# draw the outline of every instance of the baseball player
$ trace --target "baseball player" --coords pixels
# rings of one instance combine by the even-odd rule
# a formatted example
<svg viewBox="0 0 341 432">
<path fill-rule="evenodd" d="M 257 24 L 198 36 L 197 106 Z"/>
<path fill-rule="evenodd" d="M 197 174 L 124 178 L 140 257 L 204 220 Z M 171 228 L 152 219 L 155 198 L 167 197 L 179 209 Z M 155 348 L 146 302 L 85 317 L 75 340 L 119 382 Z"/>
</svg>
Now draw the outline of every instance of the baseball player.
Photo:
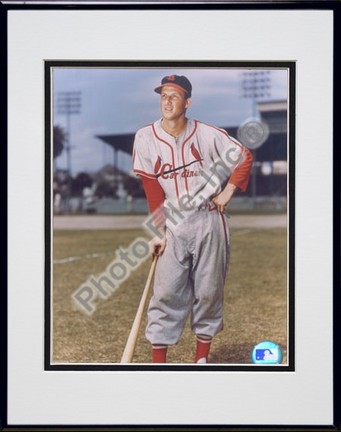
<svg viewBox="0 0 341 432">
<path fill-rule="evenodd" d="M 149 304 L 146 337 L 152 346 L 152 363 L 166 363 L 168 346 L 176 344 L 181 337 L 186 321 L 190 317 L 191 328 L 196 336 L 196 348 L 195 363 L 207 363 L 212 339 L 223 327 L 223 303 L 224 285 L 229 263 L 230 241 L 226 207 L 237 189 L 246 191 L 252 166 L 252 155 L 249 150 L 221 129 L 186 117 L 186 111 L 191 106 L 192 85 L 185 76 L 171 75 L 163 78 L 159 86 L 154 89 L 160 96 L 161 119 L 138 130 L 135 137 L 133 156 L 134 171 L 141 177 L 150 210 L 160 233 L 150 241 L 151 254 L 159 256 L 155 274 L 153 295 Z"/>
</svg>

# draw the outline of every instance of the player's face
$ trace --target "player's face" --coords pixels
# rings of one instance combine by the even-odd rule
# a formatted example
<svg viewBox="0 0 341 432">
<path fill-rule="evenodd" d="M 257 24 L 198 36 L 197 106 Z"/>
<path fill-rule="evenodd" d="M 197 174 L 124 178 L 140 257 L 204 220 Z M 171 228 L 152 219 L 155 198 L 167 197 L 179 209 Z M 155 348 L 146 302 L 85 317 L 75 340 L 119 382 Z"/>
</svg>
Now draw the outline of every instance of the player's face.
<svg viewBox="0 0 341 432">
<path fill-rule="evenodd" d="M 191 102 L 191 98 L 185 99 L 185 93 L 171 86 L 164 86 L 161 92 L 161 111 L 164 119 L 169 120 L 175 121 L 185 116 L 186 111 L 189 106 Z"/>
</svg>

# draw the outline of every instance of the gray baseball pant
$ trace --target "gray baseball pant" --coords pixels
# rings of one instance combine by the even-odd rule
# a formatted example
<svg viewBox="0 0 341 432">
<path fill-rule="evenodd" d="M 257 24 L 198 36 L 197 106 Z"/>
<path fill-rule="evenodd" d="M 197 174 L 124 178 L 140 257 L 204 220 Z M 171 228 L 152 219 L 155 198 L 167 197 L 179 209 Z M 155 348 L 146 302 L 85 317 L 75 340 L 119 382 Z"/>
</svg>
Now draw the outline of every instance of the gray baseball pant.
<svg viewBox="0 0 341 432">
<path fill-rule="evenodd" d="M 225 280 L 228 268 L 230 247 L 229 242 L 229 230 L 226 214 L 220 214 L 217 210 L 211 211 L 207 209 L 196 209 L 195 211 L 185 212 L 185 218 L 175 225 L 168 220 L 166 233 L 167 244 L 163 255 L 159 257 L 155 273 L 153 295 L 150 302 L 148 312 L 148 322 L 146 330 L 146 338 L 153 344 L 173 345 L 179 341 L 188 317 L 190 316 L 192 331 L 196 334 L 204 334 L 212 337 L 222 330 L 223 324 L 223 301 Z"/>
</svg>

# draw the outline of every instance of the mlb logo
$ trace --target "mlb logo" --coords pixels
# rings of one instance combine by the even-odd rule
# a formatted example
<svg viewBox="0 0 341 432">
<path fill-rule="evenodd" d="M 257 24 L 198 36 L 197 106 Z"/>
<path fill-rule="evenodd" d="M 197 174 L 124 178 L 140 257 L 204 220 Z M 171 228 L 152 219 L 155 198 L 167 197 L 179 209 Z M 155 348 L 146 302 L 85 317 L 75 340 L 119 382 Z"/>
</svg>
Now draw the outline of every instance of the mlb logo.
<svg viewBox="0 0 341 432">
<path fill-rule="evenodd" d="M 269 362 L 278 362 L 278 350 L 275 348 L 271 348 L 273 349 L 256 349 L 256 360 L 260 361 Z"/>
<path fill-rule="evenodd" d="M 271 341 L 263 341 L 256 345 L 253 349 L 251 357 L 253 363 L 258 364 L 266 365 L 281 364 L 283 356 L 281 349 L 278 345 Z"/>
</svg>

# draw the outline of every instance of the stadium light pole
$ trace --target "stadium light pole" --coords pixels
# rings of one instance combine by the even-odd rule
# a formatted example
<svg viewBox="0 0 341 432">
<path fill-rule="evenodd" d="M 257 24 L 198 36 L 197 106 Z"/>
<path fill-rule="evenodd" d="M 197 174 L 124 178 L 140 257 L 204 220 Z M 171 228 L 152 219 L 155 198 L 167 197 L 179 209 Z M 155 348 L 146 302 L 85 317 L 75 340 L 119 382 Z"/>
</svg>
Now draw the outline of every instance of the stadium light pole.
<svg viewBox="0 0 341 432">
<path fill-rule="evenodd" d="M 72 172 L 71 141 L 71 116 L 75 114 L 79 114 L 81 111 L 81 91 L 62 91 L 57 94 L 57 110 L 58 114 L 66 114 L 66 147 L 65 147 L 67 154 L 67 170 L 68 174 L 67 187 L 67 210 L 70 211 L 71 183 Z"/>
<path fill-rule="evenodd" d="M 245 98 L 251 99 L 252 103 L 252 116 L 254 120 L 258 117 L 257 104 L 259 100 L 271 96 L 271 70 L 249 70 L 242 73 L 242 97 Z M 251 182 L 252 204 L 255 210 L 256 204 L 257 186 L 256 181 L 257 163 L 256 156 L 256 148 L 253 152 L 254 159 L 253 168 L 251 178 Z"/>
</svg>

